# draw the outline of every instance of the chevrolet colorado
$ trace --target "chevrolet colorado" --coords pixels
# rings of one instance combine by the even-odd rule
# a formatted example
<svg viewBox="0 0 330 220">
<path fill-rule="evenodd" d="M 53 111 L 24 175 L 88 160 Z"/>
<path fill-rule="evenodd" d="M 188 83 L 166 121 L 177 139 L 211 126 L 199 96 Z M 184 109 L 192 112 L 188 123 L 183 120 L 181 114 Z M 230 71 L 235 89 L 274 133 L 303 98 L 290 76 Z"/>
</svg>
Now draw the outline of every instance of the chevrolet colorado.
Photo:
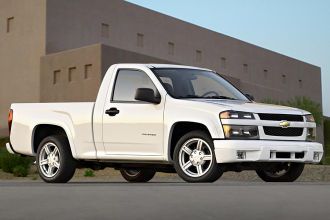
<svg viewBox="0 0 330 220">
<path fill-rule="evenodd" d="M 10 141 L 6 146 L 8 151 L 12 153 L 36 157 L 36 164 L 41 178 L 46 182 L 54 183 L 70 181 L 78 167 L 89 167 L 96 169 L 111 167 L 118 169 L 126 180 L 132 182 L 146 182 L 152 179 L 156 172 L 177 172 L 182 179 L 189 182 L 214 182 L 226 171 L 254 170 L 263 181 L 294 181 L 301 175 L 305 163 L 319 163 L 323 154 L 323 146 L 315 141 L 315 124 L 313 116 L 308 112 L 296 108 L 256 103 L 249 95 L 245 95 L 214 71 L 195 67 L 161 64 L 116 64 L 109 68 L 100 87 L 96 102 L 64 103 L 11 104 L 8 121 L 10 133 Z"/>
</svg>

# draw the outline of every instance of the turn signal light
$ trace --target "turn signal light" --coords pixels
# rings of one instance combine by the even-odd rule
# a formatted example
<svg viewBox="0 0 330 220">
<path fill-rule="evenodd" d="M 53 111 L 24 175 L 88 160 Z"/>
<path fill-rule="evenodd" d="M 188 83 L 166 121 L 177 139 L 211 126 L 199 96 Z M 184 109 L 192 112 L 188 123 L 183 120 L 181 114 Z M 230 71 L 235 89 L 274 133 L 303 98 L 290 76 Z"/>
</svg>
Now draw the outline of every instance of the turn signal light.
<svg viewBox="0 0 330 220">
<path fill-rule="evenodd" d="M 8 115 L 8 122 L 9 136 L 10 134 L 12 125 L 13 117 L 13 111 L 11 108 Z"/>
</svg>

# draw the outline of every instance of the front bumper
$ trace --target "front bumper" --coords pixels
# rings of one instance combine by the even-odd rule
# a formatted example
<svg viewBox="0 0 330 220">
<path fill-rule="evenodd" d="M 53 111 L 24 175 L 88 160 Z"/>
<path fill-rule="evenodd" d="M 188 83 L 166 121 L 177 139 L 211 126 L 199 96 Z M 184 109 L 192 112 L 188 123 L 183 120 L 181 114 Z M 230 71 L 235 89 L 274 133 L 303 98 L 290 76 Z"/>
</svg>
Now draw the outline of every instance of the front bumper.
<svg viewBox="0 0 330 220">
<path fill-rule="evenodd" d="M 249 162 L 291 162 L 314 163 L 318 163 L 321 161 L 323 154 L 323 148 L 322 144 L 314 142 L 296 141 L 280 141 L 258 140 L 214 140 L 215 155 L 218 163 L 226 163 Z"/>
</svg>

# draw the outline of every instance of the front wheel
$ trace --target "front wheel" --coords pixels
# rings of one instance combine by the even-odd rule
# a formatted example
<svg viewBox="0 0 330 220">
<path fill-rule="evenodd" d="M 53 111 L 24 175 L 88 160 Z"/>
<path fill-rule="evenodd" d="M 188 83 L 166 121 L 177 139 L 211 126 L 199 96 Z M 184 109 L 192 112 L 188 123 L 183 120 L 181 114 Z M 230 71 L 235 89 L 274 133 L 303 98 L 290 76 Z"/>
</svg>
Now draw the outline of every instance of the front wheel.
<svg viewBox="0 0 330 220">
<path fill-rule="evenodd" d="M 267 182 L 292 182 L 299 178 L 302 173 L 304 169 L 304 164 L 302 163 L 277 163 L 265 168 L 256 170 L 257 175 L 264 181 Z"/>
<path fill-rule="evenodd" d="M 120 169 L 120 172 L 124 179 L 128 181 L 129 182 L 147 182 L 151 180 L 154 176 L 156 173 L 156 171 L 149 169 L 137 169 L 129 168 L 127 169 Z"/>
<path fill-rule="evenodd" d="M 181 137 L 177 143 L 175 148 L 173 157 L 174 161 L 174 166 L 179 176 L 184 180 L 188 182 L 213 182 L 219 179 L 223 172 L 221 168 L 217 163 L 215 158 L 214 151 L 213 141 L 209 135 L 203 131 L 196 130 L 188 133 Z"/>
</svg>

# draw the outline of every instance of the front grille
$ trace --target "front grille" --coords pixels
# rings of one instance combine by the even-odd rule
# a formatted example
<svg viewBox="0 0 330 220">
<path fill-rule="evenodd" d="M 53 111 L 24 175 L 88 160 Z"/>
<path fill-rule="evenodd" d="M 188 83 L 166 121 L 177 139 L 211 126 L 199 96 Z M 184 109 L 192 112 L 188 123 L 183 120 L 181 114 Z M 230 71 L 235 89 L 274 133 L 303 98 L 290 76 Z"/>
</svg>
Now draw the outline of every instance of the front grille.
<svg viewBox="0 0 330 220">
<path fill-rule="evenodd" d="M 281 114 L 272 114 L 260 113 L 258 114 L 261 120 L 265 120 L 280 121 L 295 121 L 302 122 L 304 121 L 303 116 L 299 115 Z"/>
<path fill-rule="evenodd" d="M 285 136 L 290 137 L 301 136 L 303 133 L 303 128 L 287 128 L 275 127 L 271 127 L 265 126 L 264 128 L 263 126 L 264 132 L 265 134 L 271 136 Z"/>
</svg>

